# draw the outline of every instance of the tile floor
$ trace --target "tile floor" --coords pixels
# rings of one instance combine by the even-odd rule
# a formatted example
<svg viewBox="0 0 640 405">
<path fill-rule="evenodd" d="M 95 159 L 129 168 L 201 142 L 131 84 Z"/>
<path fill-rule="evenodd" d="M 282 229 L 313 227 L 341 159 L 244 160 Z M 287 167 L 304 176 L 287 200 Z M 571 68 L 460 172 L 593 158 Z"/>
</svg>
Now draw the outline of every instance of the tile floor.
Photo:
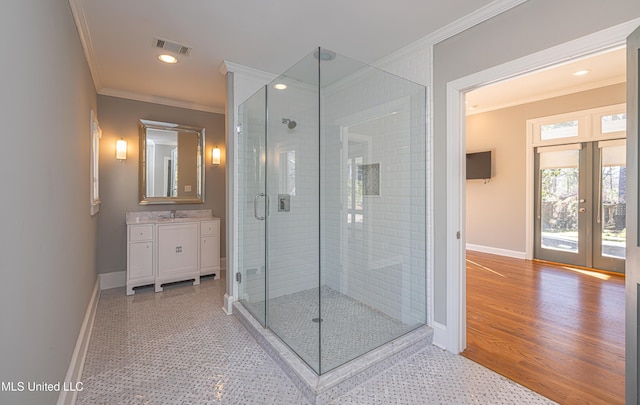
<svg viewBox="0 0 640 405">
<path fill-rule="evenodd" d="M 167 287 L 163 293 L 154 293 L 152 288 L 144 288 L 127 297 L 124 288 L 102 291 L 83 374 L 84 389 L 78 395 L 77 404 L 308 404 L 306 400 L 270 357 L 262 349 L 235 317 L 225 315 L 221 308 L 225 286 L 224 277 L 218 280 L 203 278 L 200 285 L 179 284 Z M 334 404 L 549 404 L 549 400 L 464 358 L 433 347 L 429 347 L 334 400 Z"/>
<path fill-rule="evenodd" d="M 270 299 L 269 321 L 271 329 L 312 368 L 317 371 L 320 362 L 323 374 L 363 354 L 420 326 L 420 324 L 406 324 L 327 286 L 322 286 L 322 307 L 320 311 L 319 306 L 318 287 Z M 264 301 L 251 304 L 255 313 L 264 313 Z M 322 318 L 321 331 L 319 330 L 320 324 L 312 320 L 317 319 L 320 313 Z M 322 337 L 321 363 L 319 349 L 320 333 Z"/>
</svg>

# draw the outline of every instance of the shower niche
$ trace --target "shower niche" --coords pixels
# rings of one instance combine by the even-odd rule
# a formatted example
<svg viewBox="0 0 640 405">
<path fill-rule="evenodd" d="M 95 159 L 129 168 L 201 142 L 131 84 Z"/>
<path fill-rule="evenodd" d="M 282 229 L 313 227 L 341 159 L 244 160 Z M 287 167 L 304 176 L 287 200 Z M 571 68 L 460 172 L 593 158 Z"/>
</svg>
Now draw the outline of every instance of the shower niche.
<svg viewBox="0 0 640 405">
<path fill-rule="evenodd" d="M 239 304 L 264 328 L 274 335 L 320 376 L 427 324 L 426 243 L 426 88 L 420 85 L 326 50 L 318 48 L 241 104 L 239 108 L 238 159 L 238 234 Z"/>
</svg>

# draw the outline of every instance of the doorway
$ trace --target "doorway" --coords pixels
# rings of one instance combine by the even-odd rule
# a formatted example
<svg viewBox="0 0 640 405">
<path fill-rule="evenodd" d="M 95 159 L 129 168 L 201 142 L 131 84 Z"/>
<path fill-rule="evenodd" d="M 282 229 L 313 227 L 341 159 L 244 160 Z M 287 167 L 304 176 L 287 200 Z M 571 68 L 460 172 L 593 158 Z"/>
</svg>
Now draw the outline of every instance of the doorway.
<svg viewBox="0 0 640 405">
<path fill-rule="evenodd" d="M 466 250 L 466 234 L 459 232 L 464 229 L 466 220 L 464 213 L 465 206 L 464 167 L 463 159 L 465 152 L 465 94 L 486 85 L 554 65 L 559 61 L 565 61 L 580 55 L 597 52 L 624 44 L 627 36 L 637 25 L 637 21 L 631 21 L 609 29 L 598 32 L 550 49 L 518 59 L 448 82 L 446 86 L 446 134 L 446 154 L 450 157 L 446 162 L 447 180 L 448 185 L 446 196 L 448 207 L 446 215 L 446 228 L 451 240 L 447 242 L 446 261 L 448 270 L 446 276 L 446 298 L 447 304 L 446 323 L 449 327 L 440 328 L 440 332 L 434 335 L 434 342 L 457 354 L 466 348 Z"/>
<path fill-rule="evenodd" d="M 615 283 L 598 279 L 597 274 L 568 266 L 541 267 L 535 262 L 479 254 L 475 252 L 466 252 L 468 348 L 463 355 L 546 395 L 560 402 L 571 396 L 585 398 L 592 394 L 599 396 L 600 402 L 620 403 L 624 365 L 620 351 L 593 350 L 607 355 L 599 359 L 586 359 L 593 367 L 580 385 L 575 383 L 575 370 L 556 371 L 570 363 L 567 353 L 590 351 L 579 345 L 586 335 L 594 346 L 600 344 L 610 349 L 621 349 L 624 341 L 624 326 L 620 314 L 624 313 L 623 279 Z M 591 238 L 598 228 L 597 208 L 601 207 L 599 227 L 615 230 L 614 215 L 605 211 L 613 202 L 620 203 L 620 183 L 624 184 L 625 139 L 613 139 L 612 130 L 601 131 L 598 122 L 610 122 L 614 107 L 624 111 L 624 106 L 601 107 L 566 114 L 583 113 L 584 118 L 552 117 L 537 123 L 544 133 L 525 147 L 523 116 L 536 117 L 549 103 L 570 112 L 586 98 L 601 100 L 607 90 L 592 90 L 562 97 L 498 110 L 467 119 L 467 151 L 492 149 L 495 160 L 495 176 L 488 182 L 467 181 L 467 223 L 476 225 L 469 213 L 481 215 L 488 221 L 483 229 L 487 241 L 505 228 L 516 228 L 515 234 L 524 234 L 524 154 L 531 155 L 533 169 L 525 174 L 536 180 L 536 193 L 531 193 L 532 206 L 540 207 L 534 214 L 545 219 L 545 249 L 562 253 L 584 254 L 585 238 L 581 238 L 582 249 L 577 248 L 578 229 Z M 600 360 L 615 357 L 616 383 L 610 377 L 606 385 L 591 377 L 604 372 L 595 365 L 614 363 Z M 511 138 L 502 142 L 497 136 L 488 139 L 495 144 L 479 144 L 477 137 L 497 132 Z M 625 98 L 624 84 L 614 86 L 620 102 Z M 563 392 L 558 386 L 559 381 L 573 387 L 572 392 Z M 608 337 L 590 325 L 607 325 Z M 612 308 L 617 315 L 615 325 L 605 311 Z M 467 242 L 478 243 L 468 228 Z M 483 194 L 491 203 L 473 201 Z M 509 235 L 499 240 L 505 244 L 515 238 Z M 595 307 L 595 302 L 607 302 L 607 307 Z M 615 189 L 615 198 L 611 198 L 612 190 L 603 191 L 603 187 Z M 510 220 L 511 211 L 519 207 L 518 213 Z M 552 341 L 555 349 L 549 349 L 545 344 Z M 542 364 L 555 369 L 555 373 L 543 368 Z M 612 138 L 600 139 L 603 131 Z M 550 246 L 549 238 L 561 242 Z M 623 121 L 623 115 L 615 114 L 615 119 Z M 615 292 L 603 300 L 604 292 Z M 552 386 L 551 394 L 542 388 Z M 600 251 L 593 246 L 591 254 Z M 496 245 L 506 249 L 510 245 Z M 592 297 L 590 284 L 594 284 Z M 611 344 L 613 336 L 617 344 Z"/>
</svg>

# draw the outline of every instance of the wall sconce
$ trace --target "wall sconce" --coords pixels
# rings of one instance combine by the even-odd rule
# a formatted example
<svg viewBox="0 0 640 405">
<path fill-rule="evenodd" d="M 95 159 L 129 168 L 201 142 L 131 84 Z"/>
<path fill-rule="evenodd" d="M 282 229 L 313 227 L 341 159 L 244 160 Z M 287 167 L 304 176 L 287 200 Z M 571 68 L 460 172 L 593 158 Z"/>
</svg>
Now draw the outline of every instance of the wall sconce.
<svg viewBox="0 0 640 405">
<path fill-rule="evenodd" d="M 116 141 L 116 159 L 121 160 L 126 160 L 127 158 L 127 142 L 121 138 L 121 139 Z"/>
<path fill-rule="evenodd" d="M 220 165 L 221 159 L 221 151 L 217 146 L 213 148 L 212 151 L 211 157 L 212 157 L 211 161 L 212 165 Z"/>
</svg>

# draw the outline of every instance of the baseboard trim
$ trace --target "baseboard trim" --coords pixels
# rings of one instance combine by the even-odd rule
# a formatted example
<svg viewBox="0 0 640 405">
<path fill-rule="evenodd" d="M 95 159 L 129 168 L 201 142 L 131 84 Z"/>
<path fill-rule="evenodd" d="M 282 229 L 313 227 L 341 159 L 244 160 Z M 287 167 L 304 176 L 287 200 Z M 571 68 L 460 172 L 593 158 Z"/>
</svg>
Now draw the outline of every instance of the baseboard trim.
<svg viewBox="0 0 640 405">
<path fill-rule="evenodd" d="M 526 253 L 522 252 L 504 249 L 485 246 L 472 244 L 466 244 L 466 249 L 468 250 L 486 253 L 492 254 L 514 258 L 519 259 L 526 259 Z"/>
<path fill-rule="evenodd" d="M 107 289 L 125 287 L 126 285 L 126 271 L 125 270 L 121 271 L 117 271 L 108 273 L 102 273 L 98 275 L 99 281 L 100 290 L 105 290 Z M 220 258 L 220 271 L 226 271 L 226 258 Z"/>
<path fill-rule="evenodd" d="M 125 287 L 126 283 L 126 271 L 117 271 L 115 272 L 105 273 L 99 274 L 100 290 L 104 290 L 114 288 Z"/>
<path fill-rule="evenodd" d="M 447 343 L 448 339 L 447 332 L 447 327 L 444 325 L 437 322 L 434 322 L 432 326 L 434 331 L 432 344 L 442 349 L 447 350 Z"/>
<path fill-rule="evenodd" d="M 81 384 L 81 379 L 87 352 L 91 336 L 96 314 L 100 295 L 100 278 L 97 278 L 85 315 L 75 346 L 67 373 L 64 381 L 66 386 L 78 388 L 77 384 Z M 71 405 L 75 404 L 78 390 L 61 390 L 58 398 L 57 405 Z"/>
<path fill-rule="evenodd" d="M 222 308 L 223 312 L 227 315 L 232 315 L 233 313 L 233 303 L 236 299 L 234 297 L 227 294 L 225 294 L 224 297 L 224 303 Z"/>
</svg>

